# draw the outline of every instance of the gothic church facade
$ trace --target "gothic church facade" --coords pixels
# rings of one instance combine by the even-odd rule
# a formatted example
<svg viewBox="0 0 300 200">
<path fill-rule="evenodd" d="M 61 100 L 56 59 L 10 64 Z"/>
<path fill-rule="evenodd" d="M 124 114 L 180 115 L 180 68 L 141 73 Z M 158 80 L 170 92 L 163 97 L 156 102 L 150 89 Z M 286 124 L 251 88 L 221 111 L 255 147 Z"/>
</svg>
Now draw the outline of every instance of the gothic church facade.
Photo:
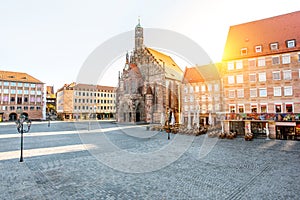
<svg viewBox="0 0 300 200">
<path fill-rule="evenodd" d="M 183 72 L 170 56 L 164 54 L 151 48 L 145 47 L 144 42 L 143 29 L 139 22 L 135 28 L 135 47 L 130 55 L 126 53 L 126 62 L 122 72 L 119 76 L 118 86 L 116 92 L 117 97 L 116 104 L 117 111 L 116 116 L 118 122 L 125 122 L 134 123 L 138 122 L 155 123 L 160 123 L 166 120 L 173 111 L 177 123 L 179 121 L 180 105 L 180 86 L 183 76 Z"/>
</svg>

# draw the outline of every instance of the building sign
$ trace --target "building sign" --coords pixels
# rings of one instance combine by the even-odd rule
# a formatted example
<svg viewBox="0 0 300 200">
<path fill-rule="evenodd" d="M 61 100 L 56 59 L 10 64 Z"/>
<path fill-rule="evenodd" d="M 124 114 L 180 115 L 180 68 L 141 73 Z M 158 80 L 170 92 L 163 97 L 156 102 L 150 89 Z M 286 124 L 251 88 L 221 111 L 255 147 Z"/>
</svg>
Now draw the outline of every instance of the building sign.
<svg viewBox="0 0 300 200">
<path fill-rule="evenodd" d="M 276 122 L 276 126 L 296 126 L 296 122 Z"/>
</svg>

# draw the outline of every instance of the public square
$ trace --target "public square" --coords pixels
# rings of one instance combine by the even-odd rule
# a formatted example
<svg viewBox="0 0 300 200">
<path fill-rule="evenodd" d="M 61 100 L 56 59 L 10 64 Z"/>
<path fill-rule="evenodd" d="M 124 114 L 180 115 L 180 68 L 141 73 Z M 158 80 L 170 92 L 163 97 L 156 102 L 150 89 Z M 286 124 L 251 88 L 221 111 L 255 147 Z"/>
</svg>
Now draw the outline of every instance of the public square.
<svg viewBox="0 0 300 200">
<path fill-rule="evenodd" d="M 169 141 L 165 132 L 155 131 L 147 131 L 145 125 L 119 125 L 109 121 L 96 121 L 86 122 L 52 122 L 48 128 L 48 122 L 33 122 L 30 133 L 24 133 L 24 162 L 19 162 L 20 156 L 20 134 L 18 134 L 14 123 L 0 124 L 0 199 L 87 199 L 204 199 L 300 199 L 300 175 L 299 171 L 300 161 L 300 142 L 294 141 L 255 139 L 251 141 L 246 141 L 242 138 L 237 138 L 232 140 L 226 139 L 208 138 L 206 134 L 196 137 L 186 135 L 172 134 Z M 110 147 L 103 144 L 100 152 L 96 155 L 91 152 L 88 145 L 83 145 L 81 134 L 93 137 L 97 134 L 105 136 L 112 143 L 123 151 L 131 152 L 137 156 L 147 152 L 155 152 L 173 142 L 177 136 L 177 146 L 187 141 L 191 141 L 190 145 L 183 154 L 173 162 L 156 170 L 138 173 L 134 172 L 125 172 L 109 166 L 103 162 L 99 158 L 106 155 Z M 110 162 L 115 163 L 126 164 L 126 157 L 110 156 Z M 206 156 L 199 157 L 199 151 L 208 144 L 212 144 Z M 152 161 L 156 163 L 163 162 L 164 158 L 173 157 L 167 150 L 165 155 L 157 158 L 158 162 Z M 145 167 L 144 162 L 135 164 Z M 134 135 L 129 134 L 131 129 Z"/>
</svg>

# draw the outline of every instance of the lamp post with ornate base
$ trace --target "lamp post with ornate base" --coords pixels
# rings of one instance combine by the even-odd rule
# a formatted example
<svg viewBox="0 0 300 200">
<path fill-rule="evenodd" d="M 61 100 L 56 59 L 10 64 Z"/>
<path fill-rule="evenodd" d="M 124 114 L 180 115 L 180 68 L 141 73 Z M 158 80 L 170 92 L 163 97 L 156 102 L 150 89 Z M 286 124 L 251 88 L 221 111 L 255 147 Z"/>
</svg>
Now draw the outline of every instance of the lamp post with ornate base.
<svg viewBox="0 0 300 200">
<path fill-rule="evenodd" d="M 21 149 L 20 162 L 23 162 L 23 139 L 24 141 L 23 137 L 23 133 L 28 133 L 30 130 L 31 124 L 31 120 L 27 119 L 26 118 L 25 116 L 21 114 L 18 120 L 16 121 L 17 129 L 18 132 L 21 133 Z M 26 126 L 24 130 L 24 127 L 24 123 L 26 123 Z"/>
</svg>

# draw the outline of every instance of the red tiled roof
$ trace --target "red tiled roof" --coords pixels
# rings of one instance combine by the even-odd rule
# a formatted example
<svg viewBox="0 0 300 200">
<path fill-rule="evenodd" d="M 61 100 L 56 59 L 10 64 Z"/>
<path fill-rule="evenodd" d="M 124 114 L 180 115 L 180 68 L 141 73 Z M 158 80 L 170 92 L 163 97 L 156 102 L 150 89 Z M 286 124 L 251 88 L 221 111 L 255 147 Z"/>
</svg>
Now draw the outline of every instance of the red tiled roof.
<svg viewBox="0 0 300 200">
<path fill-rule="evenodd" d="M 193 83 L 209 81 L 214 80 L 220 80 L 219 69 L 222 65 L 221 63 L 216 63 L 214 64 L 210 64 L 206 65 L 198 66 L 187 68 L 185 69 L 183 83 Z"/>
<path fill-rule="evenodd" d="M 130 69 L 134 71 L 137 75 L 141 75 L 140 72 L 140 71 L 136 64 L 132 63 L 130 63 Z"/>
<path fill-rule="evenodd" d="M 232 26 L 230 28 L 224 50 L 223 57 L 223 61 L 245 58 L 253 57 L 262 56 L 279 53 L 289 52 L 293 51 L 300 50 L 300 11 L 295 12 L 273 17 L 260 20 Z M 296 47 L 287 49 L 286 45 L 286 40 L 296 39 Z M 270 43 L 274 43 L 278 42 L 279 49 L 270 51 Z M 262 53 L 255 53 L 255 46 L 262 45 Z M 241 56 L 241 48 L 247 48 L 247 55 Z"/>
<path fill-rule="evenodd" d="M 184 78 L 183 83 L 191 83 L 204 82 L 204 80 L 199 71 L 196 67 L 192 67 L 190 68 L 186 68 L 184 74 Z"/>
</svg>

